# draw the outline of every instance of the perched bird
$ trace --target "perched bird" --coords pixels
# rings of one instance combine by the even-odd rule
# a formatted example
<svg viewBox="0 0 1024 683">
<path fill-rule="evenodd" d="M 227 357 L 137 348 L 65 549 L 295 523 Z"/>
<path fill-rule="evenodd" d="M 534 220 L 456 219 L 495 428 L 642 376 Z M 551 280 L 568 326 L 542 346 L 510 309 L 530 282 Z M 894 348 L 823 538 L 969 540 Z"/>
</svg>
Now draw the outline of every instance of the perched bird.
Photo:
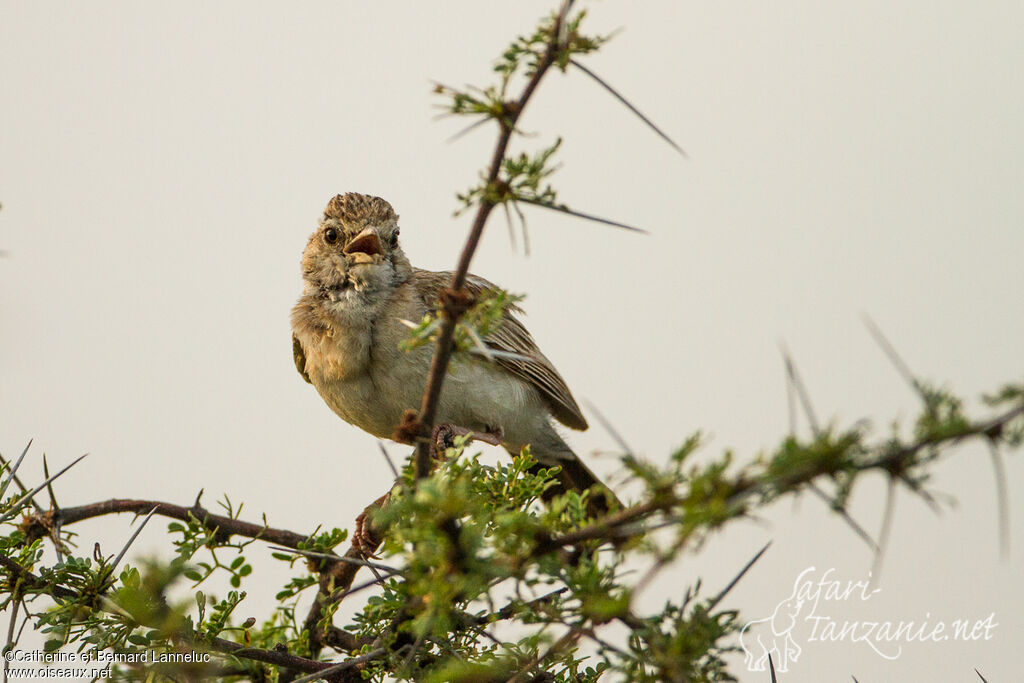
<svg viewBox="0 0 1024 683">
<path fill-rule="evenodd" d="M 405 321 L 418 321 L 438 307 L 438 296 L 451 280 L 451 272 L 433 272 L 412 267 L 399 244 L 398 217 L 389 203 L 379 197 L 350 193 L 331 198 L 302 255 L 303 293 L 292 310 L 293 351 L 297 370 L 340 418 L 380 438 L 392 438 L 406 410 L 419 408 L 434 350 L 428 345 L 408 351 L 399 350 L 399 343 L 410 335 Z M 442 386 L 436 422 L 449 423 L 477 432 L 498 435 L 502 446 L 514 455 L 529 443 L 534 458 L 544 467 L 561 466 L 561 487 L 584 491 L 599 482 L 557 433 L 551 418 L 579 431 L 588 425 L 562 377 L 537 347 L 525 326 L 507 311 L 500 326 L 483 340 L 489 348 L 502 352 L 489 359 L 477 356 L 461 357 L 452 364 Z M 470 274 L 465 287 L 475 296 L 494 285 Z M 607 507 L 606 493 L 593 492 L 599 510 Z"/>
</svg>

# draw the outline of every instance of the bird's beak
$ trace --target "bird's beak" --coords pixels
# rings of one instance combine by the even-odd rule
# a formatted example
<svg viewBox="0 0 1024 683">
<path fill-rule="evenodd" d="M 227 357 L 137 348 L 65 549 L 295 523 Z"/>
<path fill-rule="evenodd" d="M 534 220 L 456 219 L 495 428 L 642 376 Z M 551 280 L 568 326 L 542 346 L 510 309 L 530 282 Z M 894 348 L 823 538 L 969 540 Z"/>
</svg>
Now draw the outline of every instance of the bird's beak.
<svg viewBox="0 0 1024 683">
<path fill-rule="evenodd" d="M 350 242 L 345 247 L 343 251 L 346 255 L 350 255 L 358 253 L 364 254 L 370 256 L 377 255 L 382 253 L 382 246 L 378 235 L 375 229 L 371 228 L 366 228 L 361 232 Z"/>
</svg>

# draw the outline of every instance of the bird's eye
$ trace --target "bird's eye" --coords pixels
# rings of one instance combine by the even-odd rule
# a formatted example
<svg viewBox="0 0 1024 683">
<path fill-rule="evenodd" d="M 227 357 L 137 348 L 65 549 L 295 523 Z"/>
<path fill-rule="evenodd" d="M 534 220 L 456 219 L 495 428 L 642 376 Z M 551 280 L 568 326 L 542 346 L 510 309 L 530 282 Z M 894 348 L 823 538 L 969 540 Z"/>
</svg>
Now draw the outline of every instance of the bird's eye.
<svg viewBox="0 0 1024 683">
<path fill-rule="evenodd" d="M 324 232 L 324 237 L 325 241 L 329 244 L 333 244 L 337 242 L 339 236 L 337 230 L 329 226 Z"/>
<path fill-rule="evenodd" d="M 393 248 L 397 246 L 399 233 L 397 229 L 392 235 L 390 239 L 390 246 Z"/>
</svg>

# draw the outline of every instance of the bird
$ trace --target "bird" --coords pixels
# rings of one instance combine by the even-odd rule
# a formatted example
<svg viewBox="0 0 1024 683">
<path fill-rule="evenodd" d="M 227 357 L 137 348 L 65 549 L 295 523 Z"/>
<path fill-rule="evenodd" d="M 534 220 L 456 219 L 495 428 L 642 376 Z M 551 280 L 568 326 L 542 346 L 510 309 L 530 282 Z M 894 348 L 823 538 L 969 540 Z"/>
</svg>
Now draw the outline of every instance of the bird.
<svg viewBox="0 0 1024 683">
<path fill-rule="evenodd" d="M 427 346 L 402 351 L 398 345 L 410 335 L 408 321 L 419 321 L 439 307 L 439 296 L 451 281 L 452 272 L 423 270 L 412 266 L 400 244 L 398 217 L 391 205 L 380 197 L 351 192 L 330 199 L 301 256 L 303 291 L 291 312 L 293 355 L 298 374 L 315 388 L 327 405 L 343 420 L 381 439 L 393 439 L 406 411 L 419 407 L 431 364 L 432 350 Z M 526 445 L 540 468 L 560 467 L 556 484 L 546 492 L 545 499 L 567 490 L 585 491 L 594 487 L 587 507 L 595 516 L 619 501 L 576 455 L 554 426 L 555 421 L 578 431 L 589 425 L 563 379 L 516 315 L 522 311 L 516 306 L 506 309 L 498 326 L 481 340 L 493 353 L 483 355 L 467 354 L 451 366 L 441 387 L 436 422 L 492 436 L 514 457 Z M 496 287 L 483 278 L 469 274 L 464 286 L 473 297 Z"/>
</svg>

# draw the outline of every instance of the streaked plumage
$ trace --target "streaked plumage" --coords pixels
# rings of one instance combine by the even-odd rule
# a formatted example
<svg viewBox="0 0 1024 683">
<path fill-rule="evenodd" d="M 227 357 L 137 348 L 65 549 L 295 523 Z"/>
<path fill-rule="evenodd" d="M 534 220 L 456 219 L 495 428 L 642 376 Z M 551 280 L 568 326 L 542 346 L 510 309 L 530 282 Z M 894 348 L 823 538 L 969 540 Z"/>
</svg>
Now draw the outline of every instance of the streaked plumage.
<svg viewBox="0 0 1024 683">
<path fill-rule="evenodd" d="M 342 419 L 380 438 L 392 438 L 405 409 L 419 409 L 431 359 L 432 345 L 403 353 L 398 345 L 410 333 L 402 321 L 416 321 L 437 308 L 438 295 L 450 283 L 451 273 L 413 269 L 398 242 L 398 217 L 384 199 L 351 193 L 337 196 L 329 202 L 316 232 L 310 237 L 302 259 L 304 291 L 292 311 L 293 350 L 298 371 Z M 500 327 L 484 339 L 485 344 L 501 353 L 493 361 L 463 353 L 455 358 L 442 387 L 437 420 L 481 432 L 502 432 L 502 445 L 513 454 L 529 443 L 535 456 L 544 466 L 561 465 L 563 485 L 581 490 L 599 482 L 551 426 L 551 417 L 574 429 L 587 429 L 587 423 L 565 382 L 541 351 L 523 324 L 509 310 Z M 471 274 L 465 287 L 475 295 L 494 285 Z"/>
</svg>

